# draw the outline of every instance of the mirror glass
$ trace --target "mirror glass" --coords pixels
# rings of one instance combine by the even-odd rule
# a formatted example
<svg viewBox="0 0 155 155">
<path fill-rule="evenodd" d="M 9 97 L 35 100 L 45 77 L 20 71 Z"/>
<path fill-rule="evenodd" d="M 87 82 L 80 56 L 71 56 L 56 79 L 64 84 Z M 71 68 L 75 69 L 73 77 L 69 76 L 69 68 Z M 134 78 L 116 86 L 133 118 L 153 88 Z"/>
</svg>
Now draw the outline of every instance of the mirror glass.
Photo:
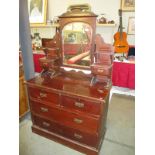
<svg viewBox="0 0 155 155">
<path fill-rule="evenodd" d="M 62 43 L 63 59 L 63 63 L 64 65 L 79 66 L 90 66 L 91 61 L 90 56 L 91 47 L 92 37 L 92 28 L 88 24 L 80 22 L 73 22 L 66 25 L 65 26 L 62 31 Z"/>
</svg>

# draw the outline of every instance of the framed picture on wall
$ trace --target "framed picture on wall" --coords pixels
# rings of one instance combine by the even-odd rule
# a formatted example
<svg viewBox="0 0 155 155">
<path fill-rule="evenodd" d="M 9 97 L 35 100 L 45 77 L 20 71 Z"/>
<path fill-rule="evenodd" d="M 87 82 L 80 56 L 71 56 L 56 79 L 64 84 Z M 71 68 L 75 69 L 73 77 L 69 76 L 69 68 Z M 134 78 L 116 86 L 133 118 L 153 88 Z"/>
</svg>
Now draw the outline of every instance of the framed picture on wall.
<svg viewBox="0 0 155 155">
<path fill-rule="evenodd" d="M 121 0 L 121 7 L 122 11 L 135 11 L 135 0 Z"/>
<path fill-rule="evenodd" d="M 129 17 L 128 24 L 128 34 L 130 35 L 134 35 L 135 33 L 135 17 Z"/>
<path fill-rule="evenodd" d="M 47 7 L 47 0 L 28 0 L 28 7 L 29 17 L 30 25 L 33 26 L 38 26 L 45 25 L 46 23 Z"/>
</svg>

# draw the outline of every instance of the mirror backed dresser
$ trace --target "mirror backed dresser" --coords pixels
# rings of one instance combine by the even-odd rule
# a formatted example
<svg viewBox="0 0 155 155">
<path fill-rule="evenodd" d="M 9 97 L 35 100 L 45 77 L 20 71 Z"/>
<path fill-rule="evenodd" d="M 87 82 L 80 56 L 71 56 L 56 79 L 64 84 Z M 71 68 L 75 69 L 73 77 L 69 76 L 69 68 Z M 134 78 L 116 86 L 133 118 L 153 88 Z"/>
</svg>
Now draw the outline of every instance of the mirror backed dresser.
<svg viewBox="0 0 155 155">
<path fill-rule="evenodd" d="M 96 23 L 96 15 L 88 8 L 84 5 L 77 5 L 69 8 L 66 13 L 62 14 L 59 18 L 60 27 L 57 28 L 55 36 L 53 40 L 53 46 L 44 48 L 45 57 L 40 59 L 40 64 L 42 68 L 41 74 L 26 82 L 28 91 L 32 122 L 33 122 L 32 129 L 33 132 L 74 149 L 88 155 L 98 155 L 103 141 L 106 129 L 106 123 L 111 85 L 111 78 L 113 58 L 113 48 L 110 44 L 106 44 L 100 35 L 95 35 Z"/>
</svg>

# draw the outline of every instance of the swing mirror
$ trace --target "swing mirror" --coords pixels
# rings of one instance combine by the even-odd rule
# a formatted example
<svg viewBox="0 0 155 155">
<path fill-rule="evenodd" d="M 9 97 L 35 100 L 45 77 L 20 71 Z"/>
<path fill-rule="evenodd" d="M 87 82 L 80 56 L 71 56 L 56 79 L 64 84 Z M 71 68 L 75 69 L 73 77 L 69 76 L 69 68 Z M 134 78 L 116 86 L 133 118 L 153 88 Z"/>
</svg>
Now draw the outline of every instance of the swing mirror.
<svg viewBox="0 0 155 155">
<path fill-rule="evenodd" d="M 92 36 L 92 29 L 90 25 L 86 23 L 82 22 L 72 22 L 65 25 L 62 30 L 62 45 L 63 61 L 63 65 L 78 67 L 78 66 L 85 67 L 89 67 L 91 63 L 91 59 L 90 56 L 91 52 Z"/>
</svg>

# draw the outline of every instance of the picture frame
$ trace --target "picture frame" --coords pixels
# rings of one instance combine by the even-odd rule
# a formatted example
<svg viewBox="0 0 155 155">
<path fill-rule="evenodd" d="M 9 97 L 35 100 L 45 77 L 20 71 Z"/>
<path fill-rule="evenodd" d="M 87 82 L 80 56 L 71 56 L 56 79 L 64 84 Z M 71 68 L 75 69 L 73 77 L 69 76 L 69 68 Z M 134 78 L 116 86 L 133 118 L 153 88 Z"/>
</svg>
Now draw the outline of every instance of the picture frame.
<svg viewBox="0 0 155 155">
<path fill-rule="evenodd" d="M 28 8 L 29 18 L 30 26 L 42 26 L 46 25 L 47 11 L 47 0 L 28 0 Z"/>
<path fill-rule="evenodd" d="M 135 11 L 135 0 L 121 0 L 121 7 L 122 11 Z"/>
<path fill-rule="evenodd" d="M 134 35 L 135 33 L 135 17 L 129 17 L 128 24 L 128 33 L 127 31 L 128 35 Z"/>
</svg>

